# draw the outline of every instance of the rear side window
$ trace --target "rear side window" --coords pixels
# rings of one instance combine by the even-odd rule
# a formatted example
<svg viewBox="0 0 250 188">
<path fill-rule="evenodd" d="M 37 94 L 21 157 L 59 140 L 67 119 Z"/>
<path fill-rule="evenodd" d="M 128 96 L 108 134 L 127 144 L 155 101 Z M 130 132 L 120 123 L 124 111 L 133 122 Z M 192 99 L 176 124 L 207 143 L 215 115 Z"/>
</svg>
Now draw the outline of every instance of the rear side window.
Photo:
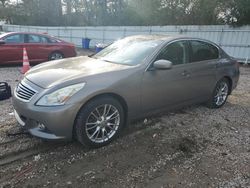
<svg viewBox="0 0 250 188">
<path fill-rule="evenodd" d="M 28 43 L 48 43 L 48 39 L 45 37 L 37 35 L 33 35 L 29 34 L 28 37 Z"/>
<path fill-rule="evenodd" d="M 191 62 L 197 62 L 209 60 L 218 59 L 219 57 L 219 53 L 218 48 L 211 44 L 205 42 L 199 41 L 191 41 L 191 47 L 192 51 Z"/>
<path fill-rule="evenodd" d="M 179 41 L 168 45 L 162 50 L 156 59 L 156 60 L 160 60 L 162 59 L 171 61 L 173 64 L 174 65 L 184 64 L 187 63 L 188 55 L 188 43 L 185 41 Z"/>
<path fill-rule="evenodd" d="M 4 38 L 6 44 L 7 43 L 24 43 L 24 35 L 22 34 L 13 34 L 15 35 L 11 35 Z"/>
</svg>

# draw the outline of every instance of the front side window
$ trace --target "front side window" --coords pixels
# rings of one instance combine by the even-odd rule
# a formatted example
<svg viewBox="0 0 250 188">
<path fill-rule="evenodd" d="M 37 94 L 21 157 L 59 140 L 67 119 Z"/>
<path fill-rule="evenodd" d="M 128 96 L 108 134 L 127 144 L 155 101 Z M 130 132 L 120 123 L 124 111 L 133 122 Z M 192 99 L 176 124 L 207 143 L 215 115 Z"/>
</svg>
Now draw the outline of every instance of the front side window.
<svg viewBox="0 0 250 188">
<path fill-rule="evenodd" d="M 20 34 L 13 34 L 15 35 L 11 35 L 4 38 L 6 44 L 7 43 L 24 43 L 24 35 Z"/>
<path fill-rule="evenodd" d="M 191 41 L 192 54 L 191 58 L 191 62 L 197 62 L 209 60 L 215 59 L 219 58 L 219 52 L 217 48 L 211 44 L 205 42 L 199 41 Z"/>
<path fill-rule="evenodd" d="M 29 33 L 28 38 L 28 43 L 48 43 L 48 39 L 45 37 L 37 35 L 30 35 Z"/>
<path fill-rule="evenodd" d="M 160 59 L 171 61 L 173 64 L 174 65 L 184 64 L 187 63 L 188 55 L 188 43 L 185 41 L 179 41 L 170 44 L 163 49 L 157 57 L 156 60 L 162 60 Z"/>
</svg>

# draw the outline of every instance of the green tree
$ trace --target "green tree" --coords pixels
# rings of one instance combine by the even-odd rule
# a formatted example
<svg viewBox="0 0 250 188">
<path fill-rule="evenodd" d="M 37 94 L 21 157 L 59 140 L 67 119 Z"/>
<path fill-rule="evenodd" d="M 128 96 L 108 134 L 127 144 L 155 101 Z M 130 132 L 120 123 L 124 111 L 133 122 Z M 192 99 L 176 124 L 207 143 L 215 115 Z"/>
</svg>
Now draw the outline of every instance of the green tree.
<svg viewBox="0 0 250 188">
<path fill-rule="evenodd" d="M 5 8 L 7 4 L 9 1 L 10 0 L 0 0 L 2 7 Z"/>
<path fill-rule="evenodd" d="M 205 25 L 218 24 L 218 15 L 220 11 L 219 9 L 220 1 L 216 0 L 196 0 L 191 2 L 193 5 L 190 11 L 189 18 L 190 22 L 187 24 Z"/>
<path fill-rule="evenodd" d="M 221 2 L 221 8 L 222 12 L 220 18 L 218 18 L 224 22 L 224 23 L 232 25 L 245 25 L 250 24 L 250 0 L 226 0 Z"/>
<path fill-rule="evenodd" d="M 85 26 L 138 25 L 185 25 L 189 24 L 198 25 L 222 24 L 241 25 L 250 24 L 250 0 L 20 0 L 16 3 L 12 0 L 0 0 L 0 19 L 6 19 L 15 24 L 26 25 L 59 26 Z"/>
<path fill-rule="evenodd" d="M 159 11 L 161 8 L 161 1 L 163 0 L 129 0 L 128 2 L 128 6 L 133 10 L 137 13 L 137 15 L 135 14 L 133 15 L 138 17 L 134 19 L 141 21 L 137 24 L 140 25 L 156 25 L 156 23 L 160 21 L 161 15 L 160 16 Z"/>
</svg>

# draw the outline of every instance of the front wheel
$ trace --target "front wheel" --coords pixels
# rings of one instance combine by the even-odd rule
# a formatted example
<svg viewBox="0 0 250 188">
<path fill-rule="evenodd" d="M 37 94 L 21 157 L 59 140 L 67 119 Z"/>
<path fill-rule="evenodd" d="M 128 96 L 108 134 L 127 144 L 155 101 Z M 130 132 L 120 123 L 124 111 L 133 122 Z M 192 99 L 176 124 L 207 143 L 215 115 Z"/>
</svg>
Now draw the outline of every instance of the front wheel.
<svg viewBox="0 0 250 188">
<path fill-rule="evenodd" d="M 122 105 L 115 99 L 111 97 L 101 97 L 93 100 L 86 104 L 80 111 L 77 117 L 75 126 L 77 139 L 80 143 L 88 147 L 96 148 L 101 147 L 108 144 L 116 138 L 120 134 L 121 130 L 124 125 L 125 121 L 124 112 Z"/>
<path fill-rule="evenodd" d="M 215 88 L 213 92 L 213 94 L 211 98 L 208 102 L 208 107 L 213 108 L 218 108 L 222 107 L 225 103 L 228 97 L 229 93 L 229 83 L 227 79 L 225 78 L 222 79 L 217 83 Z"/>
<path fill-rule="evenodd" d="M 49 57 L 50 62 L 51 61 L 54 60 L 63 59 L 64 57 L 64 55 L 62 53 L 58 52 L 53 52 Z"/>
</svg>

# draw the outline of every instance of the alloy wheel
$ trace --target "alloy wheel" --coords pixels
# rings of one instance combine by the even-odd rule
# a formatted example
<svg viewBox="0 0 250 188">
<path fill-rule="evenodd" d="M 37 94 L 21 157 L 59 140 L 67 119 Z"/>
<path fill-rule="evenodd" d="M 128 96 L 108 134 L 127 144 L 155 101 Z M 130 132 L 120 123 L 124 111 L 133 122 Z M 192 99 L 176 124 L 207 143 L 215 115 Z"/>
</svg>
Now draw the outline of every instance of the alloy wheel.
<svg viewBox="0 0 250 188">
<path fill-rule="evenodd" d="M 50 60 L 55 60 L 64 58 L 63 57 L 63 55 L 59 53 L 53 53 L 50 58 Z"/>
<path fill-rule="evenodd" d="M 229 90 L 228 85 L 226 82 L 222 82 L 217 86 L 216 91 L 216 93 L 214 97 L 214 101 L 217 106 L 221 106 L 226 100 L 228 95 Z"/>
<path fill-rule="evenodd" d="M 110 104 L 105 104 L 95 108 L 89 115 L 86 122 L 85 130 L 88 137 L 92 142 L 97 143 L 102 143 L 107 141 L 113 137 L 117 131 L 119 127 L 120 123 L 120 115 L 118 109 L 114 106 Z"/>
</svg>

